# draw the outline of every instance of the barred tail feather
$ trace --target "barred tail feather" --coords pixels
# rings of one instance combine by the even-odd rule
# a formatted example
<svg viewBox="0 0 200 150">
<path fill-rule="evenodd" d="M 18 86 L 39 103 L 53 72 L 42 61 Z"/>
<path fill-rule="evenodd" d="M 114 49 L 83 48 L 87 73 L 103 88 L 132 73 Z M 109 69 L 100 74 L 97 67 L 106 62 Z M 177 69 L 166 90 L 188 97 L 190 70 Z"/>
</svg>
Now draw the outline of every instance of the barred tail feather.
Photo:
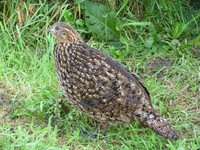
<svg viewBox="0 0 200 150">
<path fill-rule="evenodd" d="M 176 131 L 173 130 L 173 129 L 167 121 L 162 117 L 154 111 L 155 110 L 151 108 L 147 108 L 143 106 L 136 110 L 135 113 L 136 119 L 140 121 L 141 123 L 146 125 L 150 128 L 155 132 L 160 135 L 168 139 L 176 140 L 179 139 L 179 136 Z"/>
</svg>

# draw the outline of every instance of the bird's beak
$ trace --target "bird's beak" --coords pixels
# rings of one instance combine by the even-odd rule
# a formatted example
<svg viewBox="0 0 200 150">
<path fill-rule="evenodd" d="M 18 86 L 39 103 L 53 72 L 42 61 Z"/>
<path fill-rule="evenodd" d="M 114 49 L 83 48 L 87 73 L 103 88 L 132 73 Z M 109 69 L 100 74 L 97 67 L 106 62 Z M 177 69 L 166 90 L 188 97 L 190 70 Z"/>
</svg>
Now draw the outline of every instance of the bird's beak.
<svg viewBox="0 0 200 150">
<path fill-rule="evenodd" d="M 55 30 L 53 26 L 49 27 L 46 31 L 46 32 L 50 32 L 54 34 L 55 34 Z"/>
</svg>

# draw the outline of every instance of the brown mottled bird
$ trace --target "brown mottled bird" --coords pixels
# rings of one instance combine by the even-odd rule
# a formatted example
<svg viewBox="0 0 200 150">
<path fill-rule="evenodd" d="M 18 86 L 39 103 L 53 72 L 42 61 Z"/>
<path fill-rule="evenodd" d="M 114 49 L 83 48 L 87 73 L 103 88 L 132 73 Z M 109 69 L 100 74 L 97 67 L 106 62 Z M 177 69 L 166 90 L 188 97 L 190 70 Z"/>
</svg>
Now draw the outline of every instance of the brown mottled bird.
<svg viewBox="0 0 200 150">
<path fill-rule="evenodd" d="M 58 22 L 47 30 L 54 34 L 58 41 L 55 47 L 54 52 L 57 73 L 64 94 L 71 104 L 95 119 L 105 125 L 123 123 L 128 123 L 134 119 L 138 120 L 143 124 L 147 126 L 160 135 L 169 139 L 177 140 L 179 136 L 172 128 L 163 117 L 156 113 L 152 106 L 149 92 L 147 90 L 143 84 L 138 80 L 139 79 L 117 61 L 102 52 L 87 45 L 80 36 L 77 31 L 70 26 L 63 22 Z"/>
</svg>

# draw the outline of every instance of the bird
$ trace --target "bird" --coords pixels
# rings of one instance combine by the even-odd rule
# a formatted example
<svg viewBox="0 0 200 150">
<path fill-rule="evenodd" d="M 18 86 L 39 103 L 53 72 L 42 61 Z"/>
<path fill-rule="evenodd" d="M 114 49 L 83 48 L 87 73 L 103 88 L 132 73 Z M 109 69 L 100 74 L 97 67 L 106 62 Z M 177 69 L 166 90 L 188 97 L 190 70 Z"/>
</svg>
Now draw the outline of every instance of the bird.
<svg viewBox="0 0 200 150">
<path fill-rule="evenodd" d="M 166 120 L 166 119 L 156 112 L 152 105 L 150 95 L 147 89 L 142 83 L 139 78 L 126 68 L 126 67 L 110 56 L 97 49 L 91 47 L 86 44 L 77 31 L 68 24 L 64 22 L 57 22 L 48 28 L 46 32 L 51 32 L 57 40 L 57 43 L 54 48 L 55 67 L 60 85 L 64 95 L 71 105 L 90 116 L 103 125 L 103 134 L 105 134 L 109 125 L 116 124 L 126 124 L 135 119 L 152 130 L 159 135 L 167 139 L 174 140 L 179 140 L 179 135 Z"/>
</svg>

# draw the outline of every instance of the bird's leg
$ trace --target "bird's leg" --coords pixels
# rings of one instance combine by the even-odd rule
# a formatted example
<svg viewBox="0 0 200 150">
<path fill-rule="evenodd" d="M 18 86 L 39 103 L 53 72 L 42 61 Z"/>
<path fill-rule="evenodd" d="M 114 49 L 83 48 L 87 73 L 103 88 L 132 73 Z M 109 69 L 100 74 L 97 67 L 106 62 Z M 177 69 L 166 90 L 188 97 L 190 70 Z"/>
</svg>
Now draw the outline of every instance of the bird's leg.
<svg viewBox="0 0 200 150">
<path fill-rule="evenodd" d="M 100 129 L 101 131 L 102 129 L 102 135 L 105 136 L 109 125 L 106 123 L 99 123 L 97 120 L 96 122 L 96 126 L 95 133 L 98 134 Z"/>
<path fill-rule="evenodd" d="M 95 120 L 96 124 L 95 131 L 96 136 L 99 132 L 100 123 L 99 122 Z"/>
<path fill-rule="evenodd" d="M 90 131 L 90 132 L 85 131 L 83 132 L 87 132 L 88 135 L 87 136 L 93 137 L 97 137 L 98 133 L 99 135 L 100 129 L 100 124 L 96 119 L 95 122 L 96 126 L 95 124 L 95 130 L 94 131 Z"/>
<path fill-rule="evenodd" d="M 105 136 L 108 128 L 109 126 L 109 124 L 103 124 L 102 131 L 102 135 Z"/>
</svg>

